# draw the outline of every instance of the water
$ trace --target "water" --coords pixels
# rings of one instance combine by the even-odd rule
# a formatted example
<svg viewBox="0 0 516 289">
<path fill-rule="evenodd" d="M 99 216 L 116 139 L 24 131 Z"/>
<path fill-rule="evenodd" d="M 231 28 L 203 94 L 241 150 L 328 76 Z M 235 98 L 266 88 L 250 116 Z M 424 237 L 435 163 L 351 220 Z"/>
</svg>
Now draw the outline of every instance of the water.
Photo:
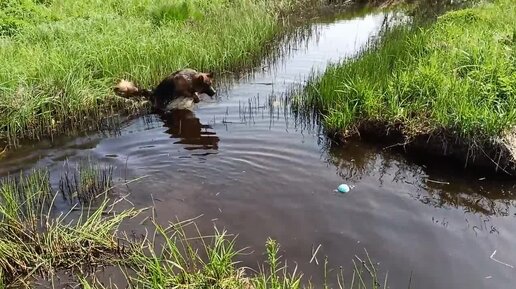
<svg viewBox="0 0 516 289">
<path fill-rule="evenodd" d="M 390 288 L 408 288 L 410 282 L 413 288 L 423 289 L 446 288 L 514 288 L 516 270 L 489 258 L 496 249 L 494 258 L 509 265 L 516 265 L 514 184 L 463 172 L 458 168 L 436 160 L 431 165 L 370 144 L 354 141 L 342 148 L 327 141 L 316 121 L 301 120 L 291 114 L 282 97 L 294 85 L 301 84 L 312 71 L 324 69 L 328 62 L 355 55 L 371 37 L 375 37 L 385 22 L 385 14 L 372 14 L 359 18 L 312 24 L 312 35 L 307 39 L 290 43 L 288 53 L 272 65 L 266 61 L 262 70 L 231 85 L 218 101 L 204 102 L 193 112 L 184 112 L 165 119 L 149 116 L 130 121 L 118 134 L 110 136 L 97 135 L 41 141 L 12 153 L 1 161 L 0 175 L 33 167 L 49 167 L 55 176 L 59 174 L 65 161 L 73 162 L 88 158 L 115 165 L 121 179 L 144 178 L 128 185 L 129 199 L 138 207 L 156 206 L 157 218 L 163 222 L 202 216 L 197 223 L 209 234 L 213 222 L 238 235 L 239 246 L 247 246 L 256 253 L 242 258 L 244 264 L 255 268 L 257 259 L 261 260 L 265 241 L 269 236 L 278 240 L 282 247 L 282 255 L 299 267 L 316 284 L 322 283 L 323 257 L 328 255 L 330 268 L 342 268 L 349 273 L 355 255 L 363 258 L 366 250 L 379 267 L 381 273 L 389 273 Z M 341 194 L 334 191 L 341 182 L 354 186 L 350 193 Z M 311 263 L 312 251 L 320 245 L 316 260 Z M 135 230 L 139 224 L 128 224 Z"/>
</svg>

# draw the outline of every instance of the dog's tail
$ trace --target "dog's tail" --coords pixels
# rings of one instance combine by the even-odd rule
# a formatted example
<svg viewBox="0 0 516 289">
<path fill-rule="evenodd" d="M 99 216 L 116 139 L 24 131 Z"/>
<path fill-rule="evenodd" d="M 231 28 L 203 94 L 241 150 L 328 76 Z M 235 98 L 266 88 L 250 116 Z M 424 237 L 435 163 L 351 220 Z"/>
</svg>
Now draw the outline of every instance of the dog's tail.
<svg viewBox="0 0 516 289">
<path fill-rule="evenodd" d="M 152 90 L 139 88 L 132 82 L 122 79 L 114 88 L 114 92 L 118 95 L 125 98 L 140 97 L 151 98 L 152 94 Z"/>
</svg>

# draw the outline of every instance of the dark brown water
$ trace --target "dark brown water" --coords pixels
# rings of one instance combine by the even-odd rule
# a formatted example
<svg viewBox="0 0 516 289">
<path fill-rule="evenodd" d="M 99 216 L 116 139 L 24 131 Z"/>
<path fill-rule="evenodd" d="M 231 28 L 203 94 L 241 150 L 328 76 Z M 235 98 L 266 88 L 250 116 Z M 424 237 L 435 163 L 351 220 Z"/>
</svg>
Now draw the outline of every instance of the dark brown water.
<svg viewBox="0 0 516 289">
<path fill-rule="evenodd" d="M 379 263 L 380 273 L 389 273 L 390 288 L 408 288 L 410 277 L 413 288 L 425 289 L 444 288 L 516 288 L 516 270 L 509 265 L 516 265 L 516 231 L 514 182 L 494 180 L 471 174 L 438 160 L 426 164 L 369 144 L 353 142 L 344 147 L 334 146 L 326 140 L 315 121 L 300 120 L 291 114 L 282 97 L 292 85 L 302 83 L 313 70 L 324 69 L 328 62 L 353 55 L 378 33 L 386 18 L 381 13 L 348 20 L 339 20 L 329 24 L 313 24 L 313 35 L 307 39 L 290 43 L 293 49 L 273 66 L 231 85 L 218 101 L 204 102 L 192 112 L 184 112 L 165 119 L 149 116 L 132 121 L 115 136 L 92 135 L 78 138 L 63 138 L 24 147 L 1 160 L 0 175 L 32 167 L 48 167 L 57 175 L 66 159 L 71 162 L 89 158 L 115 165 L 120 178 L 147 177 L 129 185 L 131 201 L 138 207 L 155 206 L 160 221 L 190 218 L 203 215 L 197 222 L 208 231 L 214 223 L 237 234 L 240 246 L 248 246 L 257 253 L 243 258 L 245 265 L 254 266 L 261 255 L 267 237 L 271 236 L 281 243 L 283 256 L 294 262 L 316 283 L 321 282 L 323 257 L 328 255 L 330 268 L 341 266 L 349 273 L 355 254 L 363 258 L 365 248 L 373 260 Z M 341 194 L 334 191 L 341 182 L 355 186 L 348 194 Z M 318 263 L 309 263 L 314 248 L 320 245 Z M 507 266 L 489 258 L 496 249 L 495 257 Z M 129 224 L 136 229 L 139 224 Z"/>
</svg>

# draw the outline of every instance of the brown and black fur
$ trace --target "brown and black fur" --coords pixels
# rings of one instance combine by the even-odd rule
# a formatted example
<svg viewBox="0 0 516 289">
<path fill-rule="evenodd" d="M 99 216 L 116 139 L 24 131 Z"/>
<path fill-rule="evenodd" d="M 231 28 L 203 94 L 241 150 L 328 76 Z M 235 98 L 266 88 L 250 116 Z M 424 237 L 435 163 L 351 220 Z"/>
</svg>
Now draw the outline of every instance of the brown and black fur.
<svg viewBox="0 0 516 289">
<path fill-rule="evenodd" d="M 114 90 L 119 95 L 126 98 L 133 97 L 144 97 L 151 101 L 153 108 L 159 111 L 165 111 L 168 103 L 173 100 L 179 97 L 183 97 L 192 98 L 195 103 L 200 102 L 199 94 L 205 93 L 212 97 L 216 92 L 212 85 L 213 77 L 213 73 L 202 73 L 192 69 L 182 69 L 184 70 L 179 70 L 167 76 L 152 90 L 139 88 L 131 82 L 123 80 L 118 83 Z"/>
</svg>

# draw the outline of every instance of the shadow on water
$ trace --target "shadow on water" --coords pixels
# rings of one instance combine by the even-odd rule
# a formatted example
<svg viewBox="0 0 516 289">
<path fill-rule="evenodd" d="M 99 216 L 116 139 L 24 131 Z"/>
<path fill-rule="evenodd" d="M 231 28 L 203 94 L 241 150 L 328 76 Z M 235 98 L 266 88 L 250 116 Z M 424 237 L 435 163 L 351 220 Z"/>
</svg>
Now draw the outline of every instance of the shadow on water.
<svg viewBox="0 0 516 289">
<path fill-rule="evenodd" d="M 271 52 L 278 57 L 264 60 L 258 68 L 246 74 L 228 74 L 219 98 L 216 102 L 203 102 L 193 111 L 177 111 L 165 116 L 148 115 L 132 120 L 111 136 L 93 135 L 36 143 L 24 147 L 1 160 L 0 175 L 11 173 L 23 168 L 48 167 L 54 175 L 62 169 L 64 160 L 79 162 L 87 157 L 113 165 L 116 173 L 126 179 L 148 176 L 143 180 L 129 184 L 130 200 L 137 207 L 155 206 L 158 222 L 203 216 L 199 224 L 201 231 L 212 232 L 213 223 L 239 234 L 239 246 L 249 246 L 256 253 L 241 257 L 244 266 L 254 267 L 267 237 L 277 239 L 283 249 L 282 255 L 295 264 L 317 285 L 323 283 L 324 255 L 328 256 L 330 269 L 342 267 L 349 273 L 352 259 L 366 248 L 373 260 L 381 262 L 379 270 L 389 272 L 390 288 L 406 288 L 412 275 L 412 288 L 424 289 L 445 288 L 489 288 L 510 289 L 516 280 L 514 271 L 490 260 L 489 256 L 496 249 L 510 263 L 516 263 L 516 251 L 513 244 L 516 236 L 514 183 L 462 171 L 439 159 L 429 164 L 373 144 L 353 140 L 344 146 L 337 146 L 327 139 L 316 111 L 299 113 L 291 110 L 291 91 L 303 86 L 307 77 L 324 69 L 328 63 L 355 56 L 371 41 L 378 38 L 396 13 L 373 13 L 350 17 L 333 18 L 329 21 L 318 19 L 285 37 L 283 51 Z M 354 187 L 348 194 L 335 193 L 335 188 L 343 182 Z M 317 262 L 311 262 L 313 249 L 319 246 Z M 137 231 L 141 225 L 129 222 L 126 227 Z"/>
</svg>

